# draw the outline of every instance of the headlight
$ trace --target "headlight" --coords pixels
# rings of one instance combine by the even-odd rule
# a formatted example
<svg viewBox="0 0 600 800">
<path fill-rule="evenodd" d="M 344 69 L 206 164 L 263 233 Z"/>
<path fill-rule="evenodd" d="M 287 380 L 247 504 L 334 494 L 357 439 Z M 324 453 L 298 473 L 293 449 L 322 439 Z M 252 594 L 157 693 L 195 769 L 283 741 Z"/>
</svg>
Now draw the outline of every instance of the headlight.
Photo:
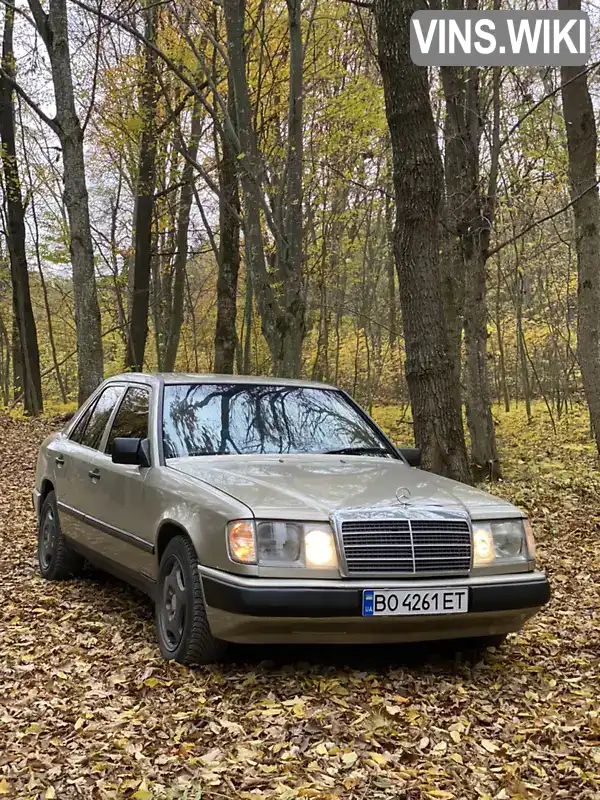
<svg viewBox="0 0 600 800">
<path fill-rule="evenodd" d="M 332 568 L 337 568 L 337 557 L 334 538 L 331 530 L 319 529 L 307 530 L 304 537 L 305 553 L 305 563 L 307 567 L 323 568 L 327 567 Z"/>
<path fill-rule="evenodd" d="M 328 524 L 287 522 L 288 521 L 264 520 L 253 521 L 238 520 L 229 523 L 227 530 L 230 557 L 235 561 L 247 564 L 257 564 L 266 566 L 299 567 L 322 569 L 336 569 L 338 565 L 336 547 L 333 532 Z"/>
<path fill-rule="evenodd" d="M 490 530 L 481 524 L 474 528 L 473 535 L 474 565 L 478 566 L 492 563 L 495 557 L 493 536 Z"/>
<path fill-rule="evenodd" d="M 293 523 L 278 521 L 262 521 L 257 523 L 257 532 L 259 563 L 264 564 L 283 564 L 296 562 L 300 558 L 301 550 L 301 526 Z"/>
<path fill-rule="evenodd" d="M 474 566 L 484 566 L 499 562 L 515 562 L 524 561 L 534 556 L 529 547 L 529 541 L 526 537 L 526 526 L 529 522 L 522 519 L 511 519 L 485 522 L 473 522 L 473 560 Z"/>
</svg>

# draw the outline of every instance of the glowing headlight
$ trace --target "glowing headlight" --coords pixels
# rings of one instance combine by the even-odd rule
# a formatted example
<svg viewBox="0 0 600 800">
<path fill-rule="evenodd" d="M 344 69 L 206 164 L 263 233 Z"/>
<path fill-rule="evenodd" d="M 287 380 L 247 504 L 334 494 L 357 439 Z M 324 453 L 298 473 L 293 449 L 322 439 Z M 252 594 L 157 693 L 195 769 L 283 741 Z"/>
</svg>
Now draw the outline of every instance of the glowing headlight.
<svg viewBox="0 0 600 800">
<path fill-rule="evenodd" d="M 273 520 L 237 520 L 229 523 L 227 529 L 229 552 L 232 559 L 240 563 L 270 566 L 331 569 L 336 569 L 338 565 L 334 535 L 329 525 L 325 523 L 303 523 Z"/>
<path fill-rule="evenodd" d="M 524 561 L 528 556 L 533 559 L 526 534 L 526 521 L 519 519 L 510 519 L 486 522 L 475 522 L 473 530 L 473 566 L 485 566 L 496 562 L 500 563 Z"/>
<path fill-rule="evenodd" d="M 305 563 L 307 567 L 323 568 L 326 567 L 337 568 L 337 557 L 333 533 L 323 529 L 313 529 L 306 532 L 304 537 L 305 553 Z"/>
<path fill-rule="evenodd" d="M 475 566 L 486 565 L 492 563 L 495 558 L 493 538 L 491 532 L 487 526 L 483 526 L 479 525 L 473 529 L 473 562 Z"/>
</svg>

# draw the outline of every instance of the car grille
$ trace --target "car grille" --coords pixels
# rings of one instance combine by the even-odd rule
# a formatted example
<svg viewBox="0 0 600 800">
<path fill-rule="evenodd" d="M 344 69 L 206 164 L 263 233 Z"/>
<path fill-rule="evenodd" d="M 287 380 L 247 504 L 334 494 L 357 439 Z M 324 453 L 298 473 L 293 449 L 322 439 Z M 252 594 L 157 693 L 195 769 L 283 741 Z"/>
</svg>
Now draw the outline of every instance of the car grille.
<svg viewBox="0 0 600 800">
<path fill-rule="evenodd" d="M 408 574 L 413 575 L 436 574 L 463 574 L 469 571 L 471 564 L 471 536 L 469 523 L 465 520 L 425 520 L 398 519 L 394 520 L 377 520 L 345 521 L 341 523 L 342 542 L 348 575 L 379 574 Z"/>
</svg>

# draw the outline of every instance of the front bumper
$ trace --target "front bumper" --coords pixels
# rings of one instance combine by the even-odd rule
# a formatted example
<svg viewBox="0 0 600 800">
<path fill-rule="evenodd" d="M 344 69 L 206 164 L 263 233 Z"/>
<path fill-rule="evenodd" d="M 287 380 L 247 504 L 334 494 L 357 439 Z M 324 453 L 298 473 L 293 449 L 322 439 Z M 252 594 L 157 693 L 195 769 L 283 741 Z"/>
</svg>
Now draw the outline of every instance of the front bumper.
<svg viewBox="0 0 600 800">
<path fill-rule="evenodd" d="M 445 579 L 410 581 L 309 580 L 249 578 L 204 567 L 200 568 L 208 618 L 213 635 L 227 641 L 243 643 L 350 643 L 403 642 L 497 635 L 519 630 L 550 598 L 549 584 L 543 571 L 462 579 Z M 362 617 L 362 592 L 371 589 L 430 589 L 467 587 L 469 591 L 469 611 L 464 614 L 375 617 Z"/>
<path fill-rule="evenodd" d="M 32 491 L 32 502 L 34 511 L 37 519 L 39 520 L 40 511 L 40 507 L 41 493 L 37 488 Z"/>
</svg>

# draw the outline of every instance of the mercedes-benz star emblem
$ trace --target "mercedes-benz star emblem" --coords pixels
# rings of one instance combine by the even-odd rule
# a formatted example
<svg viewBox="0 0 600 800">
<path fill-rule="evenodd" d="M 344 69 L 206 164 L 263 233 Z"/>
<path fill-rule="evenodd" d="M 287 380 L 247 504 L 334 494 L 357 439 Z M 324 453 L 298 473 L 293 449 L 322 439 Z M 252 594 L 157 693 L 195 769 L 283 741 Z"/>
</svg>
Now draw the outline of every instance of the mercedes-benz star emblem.
<svg viewBox="0 0 600 800">
<path fill-rule="evenodd" d="M 410 490 L 406 487 L 399 487 L 396 491 L 396 497 L 399 503 L 407 506 L 410 502 L 411 494 Z"/>
</svg>

